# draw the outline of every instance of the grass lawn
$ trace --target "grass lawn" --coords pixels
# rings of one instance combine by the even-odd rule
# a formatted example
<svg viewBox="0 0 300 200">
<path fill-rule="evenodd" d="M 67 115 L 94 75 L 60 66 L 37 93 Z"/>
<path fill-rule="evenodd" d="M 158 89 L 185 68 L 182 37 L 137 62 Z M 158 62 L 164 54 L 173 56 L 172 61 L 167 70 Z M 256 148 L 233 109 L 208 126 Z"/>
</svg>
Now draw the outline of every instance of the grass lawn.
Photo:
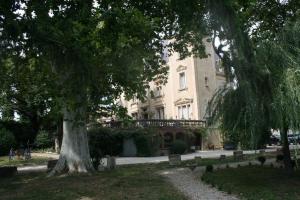
<svg viewBox="0 0 300 200">
<path fill-rule="evenodd" d="M 37 173 L 18 175 L 14 178 L 0 179 L 0 199 L 4 200 L 83 200 L 139 200 L 186 200 L 186 198 L 181 194 L 170 184 L 162 177 L 157 174 L 157 171 L 161 168 L 155 165 L 136 165 L 134 166 L 124 166 L 112 171 L 101 172 L 91 175 L 73 175 L 61 177 L 55 177 L 47 178 L 45 173 Z"/>
<path fill-rule="evenodd" d="M 32 157 L 32 159 L 26 160 L 14 158 L 14 160 L 10 161 L 9 160 L 8 156 L 2 156 L 4 157 L 0 157 L 0 167 L 3 166 L 19 166 L 40 165 L 47 164 L 47 161 L 51 159 L 44 157 Z"/>
<path fill-rule="evenodd" d="M 295 172 L 291 177 L 286 175 L 283 169 L 278 169 L 269 167 L 249 166 L 247 167 L 242 167 L 235 169 L 232 168 L 216 171 L 212 173 L 205 173 L 202 178 L 206 182 L 216 187 L 221 190 L 238 195 L 241 199 L 256 200 L 296 200 L 300 199 L 300 171 Z"/>
<path fill-rule="evenodd" d="M 62 200 L 121 200 L 125 199 L 134 200 L 140 199 L 147 200 L 186 200 L 186 198 L 181 194 L 169 183 L 163 177 L 159 176 L 157 172 L 161 170 L 174 167 L 167 162 L 155 164 L 144 164 L 121 166 L 115 170 L 111 171 L 101 172 L 91 175 L 74 175 L 46 178 L 46 173 L 21 174 L 12 178 L 0 179 L 0 200 L 55 200 L 53 199 Z M 16 166 L 29 165 L 46 164 L 49 158 L 36 157 L 28 161 L 20 160 L 16 160 L 9 162 L 7 157 L 0 157 L 0 166 L 7 165 L 18 165 Z M 193 160 L 183 161 L 180 167 L 186 167 L 195 164 L 199 166 L 236 162 L 232 157 L 228 157 L 224 160 L 204 158 L 197 161 Z M 251 160 L 255 159 L 259 155 L 246 155 L 244 159 Z M 213 172 L 212 176 L 206 176 L 210 178 L 218 174 Z M 232 180 L 228 177 L 223 180 Z"/>
</svg>

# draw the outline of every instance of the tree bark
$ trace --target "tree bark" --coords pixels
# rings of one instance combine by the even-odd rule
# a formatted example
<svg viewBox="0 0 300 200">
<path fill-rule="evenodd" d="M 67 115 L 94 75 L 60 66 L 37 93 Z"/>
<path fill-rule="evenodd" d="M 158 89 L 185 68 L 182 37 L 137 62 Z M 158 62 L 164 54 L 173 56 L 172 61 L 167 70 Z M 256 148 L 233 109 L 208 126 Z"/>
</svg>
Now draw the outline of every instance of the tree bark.
<svg viewBox="0 0 300 200">
<path fill-rule="evenodd" d="M 90 157 L 87 133 L 85 117 L 85 109 L 81 108 L 77 108 L 73 110 L 64 109 L 63 114 L 64 114 L 63 125 L 63 137 L 61 149 L 59 159 L 54 169 L 50 172 L 49 176 L 52 176 L 57 173 L 62 173 L 66 172 L 71 173 L 85 173 L 94 171 L 94 169 Z"/>
<path fill-rule="evenodd" d="M 291 157 L 289 146 L 288 137 L 288 127 L 286 126 L 282 129 L 281 134 L 282 142 L 283 148 L 282 148 L 284 159 L 284 165 L 286 170 L 289 174 L 293 172 L 293 169 Z"/>
<path fill-rule="evenodd" d="M 57 122 L 57 128 L 55 136 L 55 149 L 56 153 L 60 153 L 61 146 L 62 146 L 63 130 L 63 117 L 61 117 Z"/>
</svg>

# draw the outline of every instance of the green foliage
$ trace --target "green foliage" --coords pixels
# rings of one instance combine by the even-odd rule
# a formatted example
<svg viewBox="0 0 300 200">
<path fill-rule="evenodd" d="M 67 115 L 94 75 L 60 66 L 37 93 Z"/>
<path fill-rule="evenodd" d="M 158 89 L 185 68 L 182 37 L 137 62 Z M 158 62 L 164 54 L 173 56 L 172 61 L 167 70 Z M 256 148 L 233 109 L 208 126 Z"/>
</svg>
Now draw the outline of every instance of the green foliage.
<svg viewBox="0 0 300 200">
<path fill-rule="evenodd" d="M 205 127 L 198 127 L 197 129 L 193 129 L 192 132 L 193 133 L 200 136 L 206 136 L 207 132 L 207 128 Z"/>
<path fill-rule="evenodd" d="M 14 136 L 18 146 L 22 145 L 26 145 L 28 142 L 28 140 L 30 144 L 34 143 L 34 142 L 36 135 L 36 131 L 34 130 L 33 129 L 30 124 L 22 122 L 12 121 L 0 121 L 0 127 L 1 125 L 4 127 L 8 130 L 13 133 Z"/>
<path fill-rule="evenodd" d="M 207 165 L 206 168 L 206 172 L 213 172 L 213 165 Z"/>
<path fill-rule="evenodd" d="M 115 156 L 121 155 L 122 151 L 122 136 L 113 132 L 113 129 L 107 128 L 96 127 L 92 127 L 92 128 L 88 130 L 89 147 L 90 151 L 90 156 L 91 156 L 94 167 L 97 168 L 99 164 L 101 159 L 106 155 Z"/>
<path fill-rule="evenodd" d="M 151 156 L 156 155 L 159 148 L 159 142 L 156 133 L 155 129 L 114 129 L 98 127 L 94 127 L 88 130 L 89 144 L 91 157 L 96 163 L 102 159 L 106 155 L 115 156 L 119 156 L 122 154 L 123 146 L 123 140 L 133 138 L 137 149 L 137 156 Z"/>
<path fill-rule="evenodd" d="M 187 145 L 184 141 L 180 140 L 175 140 L 171 145 L 170 149 L 170 153 L 173 154 L 184 154 L 187 150 L 188 146 Z"/>
<path fill-rule="evenodd" d="M 129 98 L 135 95 L 141 99 L 146 93 L 145 89 L 149 88 L 149 82 L 155 79 L 160 79 L 164 83 L 168 68 L 161 56 L 164 51 L 164 47 L 168 46 L 168 53 L 179 52 L 181 58 L 193 54 L 201 57 L 205 56 L 205 46 L 202 39 L 209 34 L 206 30 L 205 23 L 206 16 L 204 3 L 186 0 L 178 1 L 148 1 L 141 4 L 134 1 L 98 1 L 96 5 L 93 1 L 60 1 L 22 2 L 21 8 L 17 0 L 3 2 L 0 7 L 2 16 L 6 19 L 8 23 L 1 23 L 0 27 L 2 34 L 0 35 L 1 47 L 0 53 L 1 57 L 0 64 L 8 66 L 7 62 L 9 61 L 9 68 L 0 68 L 0 80 L 7 82 L 5 90 L 11 91 L 11 83 L 15 84 L 20 79 L 23 86 L 17 88 L 17 94 L 25 94 L 25 100 L 31 103 L 30 105 L 39 105 L 38 110 L 47 111 L 43 106 L 54 101 L 58 111 L 63 106 L 73 109 L 78 108 L 77 104 L 88 105 L 88 111 L 97 116 L 96 109 L 102 115 L 108 111 L 119 113 L 115 100 L 123 93 Z M 10 82 L 6 78 L 6 73 L 15 77 L 15 81 Z M 32 83 L 25 78 L 34 73 Z M 16 6 L 22 14 L 14 13 Z M 22 26 L 14 21 L 21 20 Z M 32 95 L 37 91 L 39 95 Z M 111 85 L 115 87 L 107 87 Z"/>
<path fill-rule="evenodd" d="M 52 137 L 51 136 L 47 131 L 43 130 L 40 130 L 36 138 L 35 143 L 37 147 L 37 148 L 42 149 L 49 148 L 54 146 L 54 142 Z"/>
<path fill-rule="evenodd" d="M 159 148 L 160 141 L 158 141 L 158 137 L 153 135 L 148 134 L 143 133 L 145 134 L 137 135 L 134 139 L 137 149 L 137 155 L 140 156 L 152 156 L 156 155 Z"/>
<path fill-rule="evenodd" d="M 210 115 L 215 122 L 221 122 L 221 127 L 225 135 L 226 139 L 234 143 L 240 142 L 243 148 L 262 148 L 267 141 L 270 135 L 270 129 L 296 128 L 299 127 L 300 118 L 297 110 L 299 110 L 299 88 L 297 71 L 299 70 L 299 49 L 299 22 L 292 21 L 290 25 L 287 19 L 297 19 L 297 9 L 289 6 L 299 4 L 295 1 L 290 1 L 286 4 L 254 1 L 252 3 L 229 1 L 217 1 L 211 1 L 212 18 L 216 20 L 211 25 L 215 32 L 215 37 L 225 41 L 229 48 L 227 51 L 223 49 L 224 45 L 215 48 L 216 52 L 222 59 L 224 65 L 227 78 L 231 83 L 231 85 L 221 89 L 217 92 L 210 103 L 209 110 Z M 282 16 L 281 20 L 256 11 L 257 9 L 267 10 L 265 12 L 277 12 L 278 16 Z M 249 31 L 255 22 L 262 17 L 265 20 L 260 23 L 255 31 Z M 240 5 L 244 9 L 238 11 Z M 271 29 L 265 29 L 267 25 Z M 251 13 L 252 17 L 248 14 Z"/>
<path fill-rule="evenodd" d="M 3 127 L 0 126 L 0 155 L 8 155 L 11 148 L 15 148 L 16 147 L 16 143 L 14 135 L 8 130 Z"/>
</svg>

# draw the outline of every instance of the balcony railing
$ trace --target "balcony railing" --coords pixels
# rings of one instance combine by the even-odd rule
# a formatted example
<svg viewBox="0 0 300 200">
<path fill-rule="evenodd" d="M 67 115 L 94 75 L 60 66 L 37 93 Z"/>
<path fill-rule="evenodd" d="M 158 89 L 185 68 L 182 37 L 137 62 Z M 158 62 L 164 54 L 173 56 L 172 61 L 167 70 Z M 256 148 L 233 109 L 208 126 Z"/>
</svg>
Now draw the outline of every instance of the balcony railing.
<svg viewBox="0 0 300 200">
<path fill-rule="evenodd" d="M 206 122 L 201 120 L 165 120 L 155 119 L 152 119 L 148 120 L 142 120 L 122 121 L 114 121 L 102 123 L 101 124 L 102 127 L 115 128 L 121 128 L 148 127 L 163 127 L 190 128 L 204 127 L 206 126 Z"/>
</svg>

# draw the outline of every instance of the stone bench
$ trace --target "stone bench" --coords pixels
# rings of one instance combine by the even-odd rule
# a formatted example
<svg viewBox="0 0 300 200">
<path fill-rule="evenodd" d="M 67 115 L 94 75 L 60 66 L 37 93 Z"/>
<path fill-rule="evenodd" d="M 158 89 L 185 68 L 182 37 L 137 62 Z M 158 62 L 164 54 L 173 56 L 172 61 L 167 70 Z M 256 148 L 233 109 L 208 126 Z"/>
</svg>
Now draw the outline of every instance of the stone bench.
<svg viewBox="0 0 300 200">
<path fill-rule="evenodd" d="M 234 151 L 233 154 L 234 160 L 243 160 L 244 158 L 244 156 L 243 151 Z"/>
<path fill-rule="evenodd" d="M 220 160 L 225 160 L 226 159 L 226 155 L 220 155 L 220 159 L 219 157 Z"/>
<path fill-rule="evenodd" d="M 172 154 L 168 156 L 169 160 L 169 164 L 173 166 L 176 165 L 180 165 L 181 163 L 181 155 L 177 154 Z"/>
<path fill-rule="evenodd" d="M 106 169 L 111 170 L 116 168 L 116 158 L 114 157 L 109 156 L 105 157 L 107 158 L 107 164 Z"/>
<path fill-rule="evenodd" d="M 3 177 L 11 177 L 17 174 L 17 167 L 15 166 L 3 166 L 5 167 L 0 167 L 0 178 Z"/>
<path fill-rule="evenodd" d="M 265 154 L 265 150 L 264 149 L 260 149 L 262 150 L 259 150 L 259 154 L 263 154 L 261 155 Z"/>
</svg>

